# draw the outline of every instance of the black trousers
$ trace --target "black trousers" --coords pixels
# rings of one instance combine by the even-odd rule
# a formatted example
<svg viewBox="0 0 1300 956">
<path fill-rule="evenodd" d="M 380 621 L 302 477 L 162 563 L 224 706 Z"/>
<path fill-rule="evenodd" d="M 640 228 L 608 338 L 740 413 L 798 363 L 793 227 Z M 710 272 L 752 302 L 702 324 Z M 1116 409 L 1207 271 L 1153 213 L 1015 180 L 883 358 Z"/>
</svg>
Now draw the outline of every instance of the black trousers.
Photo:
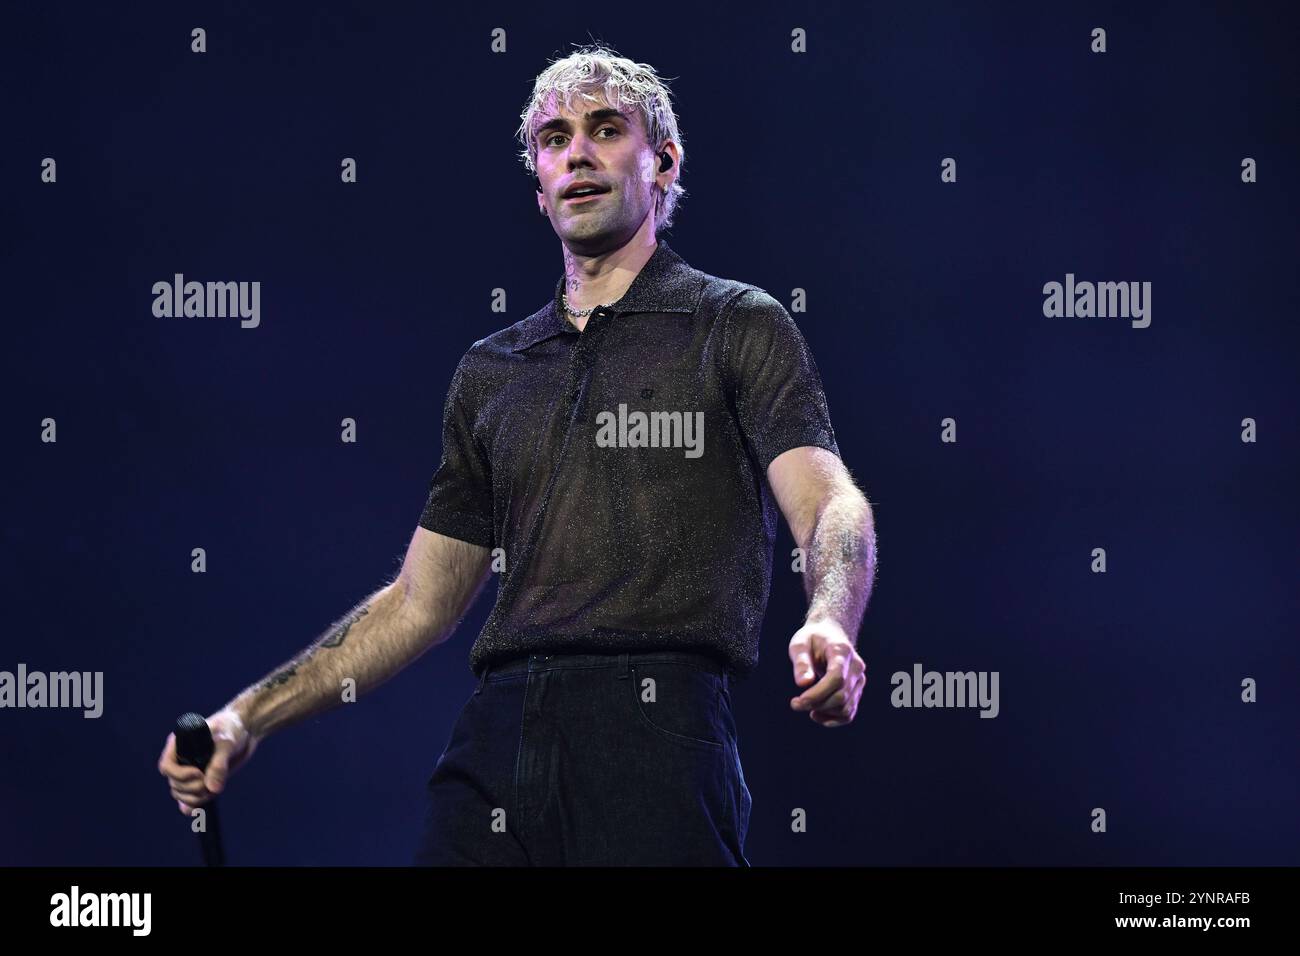
<svg viewBox="0 0 1300 956">
<path fill-rule="evenodd" d="M 710 655 L 682 650 L 617 654 L 533 654 L 486 669 L 456 721 L 448 743 L 427 783 L 428 800 L 423 833 L 413 861 L 418 865 L 559 866 L 748 866 L 743 850 L 752 804 L 739 759 L 730 693 L 731 671 Z"/>
</svg>

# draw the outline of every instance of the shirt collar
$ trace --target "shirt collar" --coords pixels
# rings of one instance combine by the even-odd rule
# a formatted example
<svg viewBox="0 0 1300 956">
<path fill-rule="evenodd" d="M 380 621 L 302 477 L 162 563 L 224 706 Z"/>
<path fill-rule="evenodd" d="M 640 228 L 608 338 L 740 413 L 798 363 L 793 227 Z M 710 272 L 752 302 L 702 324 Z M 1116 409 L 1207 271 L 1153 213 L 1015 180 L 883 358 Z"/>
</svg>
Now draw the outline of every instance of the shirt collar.
<svg viewBox="0 0 1300 956">
<path fill-rule="evenodd" d="M 654 252 L 634 278 L 624 295 L 608 308 L 615 316 L 636 313 L 694 313 L 698 307 L 702 292 L 704 276 L 685 262 L 664 240 L 660 239 Z M 522 321 L 517 343 L 511 351 L 519 352 L 556 335 L 578 331 L 566 318 L 561 298 L 564 288 L 564 275 L 557 280 L 552 300 L 543 309 Z"/>
</svg>

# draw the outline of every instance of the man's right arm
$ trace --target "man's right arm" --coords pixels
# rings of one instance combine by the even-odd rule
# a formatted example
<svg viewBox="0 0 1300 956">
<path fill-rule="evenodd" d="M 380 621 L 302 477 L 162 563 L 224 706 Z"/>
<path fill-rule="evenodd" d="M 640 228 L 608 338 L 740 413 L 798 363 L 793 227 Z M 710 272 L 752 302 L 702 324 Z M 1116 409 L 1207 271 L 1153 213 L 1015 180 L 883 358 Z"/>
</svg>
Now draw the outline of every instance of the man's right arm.
<svg viewBox="0 0 1300 956">
<path fill-rule="evenodd" d="M 198 806 L 211 798 L 210 784 L 220 790 L 228 773 L 250 757 L 257 744 L 269 734 L 342 704 L 345 679 L 353 679 L 357 698 L 386 681 L 428 650 L 449 638 L 489 577 L 490 549 L 417 527 L 397 578 L 361 602 L 308 648 L 239 694 L 209 720 L 218 749 L 207 775 L 176 763 L 173 735 L 168 738 L 157 767 L 171 782 L 173 795 L 185 806 Z"/>
<path fill-rule="evenodd" d="M 449 638 L 488 578 L 489 549 L 417 527 L 397 578 L 359 604 L 309 647 L 234 698 L 226 707 L 238 714 L 248 732 L 257 739 L 341 704 L 345 679 L 353 679 L 357 698 L 382 684 L 431 648 Z"/>
</svg>

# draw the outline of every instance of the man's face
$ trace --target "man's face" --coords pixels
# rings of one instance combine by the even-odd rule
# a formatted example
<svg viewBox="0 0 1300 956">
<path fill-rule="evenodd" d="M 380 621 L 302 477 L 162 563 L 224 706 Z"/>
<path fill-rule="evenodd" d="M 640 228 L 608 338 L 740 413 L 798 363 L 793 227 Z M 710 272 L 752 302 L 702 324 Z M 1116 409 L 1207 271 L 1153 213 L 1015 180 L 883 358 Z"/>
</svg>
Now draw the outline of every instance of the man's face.
<svg viewBox="0 0 1300 956">
<path fill-rule="evenodd" d="M 630 111 L 621 114 L 602 99 L 594 101 L 575 97 L 575 111 L 569 111 L 554 99 L 536 125 L 537 173 L 544 193 L 538 197 L 559 236 L 569 247 L 594 251 L 628 242 L 653 211 L 657 163 L 637 113 Z M 562 194 L 577 182 L 588 182 L 607 190 L 588 198 L 567 198 Z"/>
</svg>

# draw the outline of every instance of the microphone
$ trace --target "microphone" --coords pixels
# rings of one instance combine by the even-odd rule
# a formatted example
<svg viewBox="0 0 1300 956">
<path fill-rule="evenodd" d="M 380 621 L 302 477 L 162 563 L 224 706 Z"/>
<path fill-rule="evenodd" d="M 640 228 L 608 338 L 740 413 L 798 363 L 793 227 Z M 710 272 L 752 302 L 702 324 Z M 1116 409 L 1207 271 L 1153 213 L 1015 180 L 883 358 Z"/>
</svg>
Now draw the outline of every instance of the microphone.
<svg viewBox="0 0 1300 956">
<path fill-rule="evenodd" d="M 198 713 L 190 712 L 177 717 L 175 728 L 175 748 L 178 762 L 205 771 L 213 755 L 215 748 L 210 729 L 204 717 Z M 204 807 L 206 818 L 206 828 L 198 833 L 205 866 L 222 866 L 226 863 L 215 796 Z"/>
</svg>

